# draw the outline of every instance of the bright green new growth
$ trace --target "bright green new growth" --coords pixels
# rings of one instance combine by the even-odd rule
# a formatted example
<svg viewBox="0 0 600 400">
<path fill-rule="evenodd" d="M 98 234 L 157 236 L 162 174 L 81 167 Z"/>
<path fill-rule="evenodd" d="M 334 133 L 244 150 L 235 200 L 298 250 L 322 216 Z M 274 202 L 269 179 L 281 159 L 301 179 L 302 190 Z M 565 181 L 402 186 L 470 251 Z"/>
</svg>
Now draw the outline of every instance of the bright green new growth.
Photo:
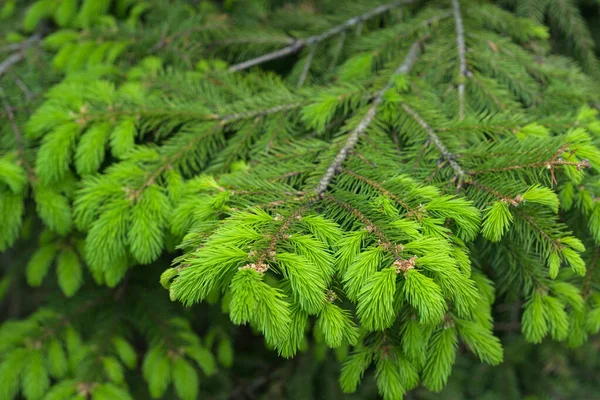
<svg viewBox="0 0 600 400">
<path fill-rule="evenodd" d="M 523 301 L 520 331 L 534 345 L 550 339 L 576 347 L 600 330 L 599 278 L 592 255 L 600 241 L 599 124 L 597 116 L 597 63 L 586 27 L 570 2 L 546 1 L 529 16 L 522 1 L 505 1 L 508 10 L 488 1 L 460 0 L 437 1 L 347 2 L 342 14 L 336 0 L 319 5 L 327 18 L 297 28 L 304 34 L 296 38 L 254 22 L 232 24 L 209 4 L 196 8 L 181 4 L 171 10 L 161 2 L 103 1 L 38 0 L 23 11 L 22 32 L 31 32 L 56 74 L 32 114 L 13 115 L 13 96 L 1 94 L 8 123 L 1 126 L 0 178 L 0 250 L 6 250 L 33 236 L 36 246 L 23 269 L 28 285 L 35 287 L 56 283 L 64 296 L 73 298 L 74 307 L 40 309 L 27 319 L 0 326 L 0 398 L 55 399 L 133 399 L 131 376 L 139 374 L 151 399 L 173 394 L 184 400 L 202 398 L 202 381 L 215 373 L 214 346 L 222 369 L 232 367 L 231 333 L 247 325 L 279 355 L 291 359 L 320 340 L 341 358 L 340 387 L 346 394 L 358 391 L 364 376 L 371 373 L 383 399 L 397 399 L 420 386 L 437 393 L 447 384 L 462 345 L 482 362 L 498 366 L 505 355 L 495 331 L 495 298 Z M 579 63 L 551 53 L 545 15 L 575 44 L 572 55 Z M 184 307 L 207 302 L 217 315 L 201 336 Z M 277 2 L 261 1 L 254 6 L 234 3 L 231 16 L 259 22 Z M 98 309 L 97 331 L 70 321 Z M 32 235 L 30 226 L 40 220 L 43 233 Z M 52 33 L 39 27 L 53 20 Z M 142 349 L 132 342 L 142 336 Z M 300 5 L 293 11 L 306 18 Z"/>
</svg>

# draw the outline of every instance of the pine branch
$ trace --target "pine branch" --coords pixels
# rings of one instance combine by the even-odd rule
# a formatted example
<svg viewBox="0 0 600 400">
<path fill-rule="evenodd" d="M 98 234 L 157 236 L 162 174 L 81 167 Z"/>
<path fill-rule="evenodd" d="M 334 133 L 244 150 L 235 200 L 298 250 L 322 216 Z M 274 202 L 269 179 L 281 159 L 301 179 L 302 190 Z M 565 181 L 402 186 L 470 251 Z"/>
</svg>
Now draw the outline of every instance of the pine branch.
<svg viewBox="0 0 600 400">
<path fill-rule="evenodd" d="M 460 9 L 459 0 L 453 0 L 453 13 L 456 25 L 456 37 L 458 49 L 460 78 L 458 88 L 458 116 L 459 120 L 464 119 L 464 103 L 465 81 L 468 76 L 468 71 L 466 63 L 466 49 L 464 35 L 464 28 Z"/>
<path fill-rule="evenodd" d="M 367 20 L 396 8 L 417 2 L 419 0 L 403 0 L 384 5 L 379 6 L 361 15 L 352 18 L 339 25 L 338 25 L 319 35 L 315 35 L 304 39 L 300 39 L 285 47 L 279 50 L 274 51 L 244 62 L 233 65 L 229 68 L 229 72 L 235 72 L 247 69 L 257 65 L 293 54 L 310 45 L 315 46 L 319 43 L 327 39 L 343 32 L 352 27 L 360 24 Z"/>
<path fill-rule="evenodd" d="M 393 87 L 395 77 L 402 74 L 407 74 L 413 67 L 420 52 L 420 42 L 416 41 L 411 47 L 403 63 L 394 71 L 385 87 L 380 90 L 375 97 L 370 107 L 365 115 L 358 125 L 352 132 L 345 143 L 336 156 L 333 162 L 328 168 L 325 174 L 321 179 L 316 189 L 317 195 L 321 196 L 327 189 L 331 181 L 348 156 L 355 146 L 359 138 L 366 130 L 376 116 L 377 108 L 381 103 L 386 92 Z"/>
<path fill-rule="evenodd" d="M 401 107 L 408 114 L 426 131 L 430 139 L 435 146 L 442 155 L 443 158 L 447 161 L 461 179 L 465 174 L 465 173 L 459 164 L 455 160 L 455 156 L 451 153 L 448 150 L 441 141 L 429 124 L 412 108 L 406 103 L 402 103 Z"/>
</svg>

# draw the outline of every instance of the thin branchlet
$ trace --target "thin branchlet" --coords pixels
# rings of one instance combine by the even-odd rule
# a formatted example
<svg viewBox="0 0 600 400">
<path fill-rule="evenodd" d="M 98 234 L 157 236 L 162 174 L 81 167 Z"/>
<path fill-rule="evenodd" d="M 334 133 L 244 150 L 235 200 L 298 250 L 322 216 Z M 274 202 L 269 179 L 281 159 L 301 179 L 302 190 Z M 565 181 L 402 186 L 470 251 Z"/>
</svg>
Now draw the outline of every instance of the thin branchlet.
<svg viewBox="0 0 600 400">
<path fill-rule="evenodd" d="M 335 36 L 344 32 L 350 28 L 360 25 L 365 21 L 399 7 L 411 4 L 417 2 L 417 0 L 403 0 L 379 6 L 361 15 L 352 18 L 318 35 L 311 36 L 304 39 L 299 39 L 284 48 L 268 53 L 247 61 L 233 65 L 229 69 L 230 72 L 234 72 L 244 70 L 260 64 L 290 55 L 296 53 L 307 46 L 315 46 L 319 43 L 331 37 Z"/>
<path fill-rule="evenodd" d="M 469 74 L 466 61 L 466 48 L 464 36 L 464 29 L 460 7 L 459 0 L 453 0 L 453 11 L 456 27 L 456 37 L 458 50 L 459 66 L 459 75 L 460 73 L 458 89 L 458 116 L 459 120 L 464 119 L 464 107 L 465 81 Z"/>
<path fill-rule="evenodd" d="M 0 64 L 0 77 L 6 73 L 12 66 L 22 61 L 25 57 L 25 50 L 33 44 L 39 41 L 41 36 L 37 34 L 32 36 L 23 42 L 18 44 L 18 46 L 14 47 L 15 52 L 9 56 L 2 62 Z"/>
<path fill-rule="evenodd" d="M 460 178 L 461 178 L 466 174 L 462 168 L 455 160 L 454 156 L 445 146 L 440 139 L 436 134 L 432 127 L 422 118 L 420 114 L 406 103 L 402 103 L 401 107 L 402 107 L 405 112 L 423 128 L 428 135 L 430 140 L 435 146 L 441 154 L 442 156 L 449 164 Z"/>
<path fill-rule="evenodd" d="M 23 164 L 27 172 L 28 177 L 32 181 L 36 181 L 35 171 L 27 158 L 26 153 L 26 149 L 24 140 L 16 120 L 12 106 L 8 102 L 5 97 L 4 91 L 0 87 L 0 97 L 2 104 L 7 116 L 17 144 L 17 150 Z"/>
<path fill-rule="evenodd" d="M 394 71 L 386 85 L 378 92 L 366 113 L 357 126 L 350 134 L 344 145 L 337 154 L 333 162 L 327 169 L 320 181 L 316 189 L 317 195 L 322 195 L 327 189 L 333 178 L 357 143 L 359 138 L 366 130 L 375 118 L 379 106 L 383 100 L 384 94 L 394 86 L 394 78 L 399 75 L 406 74 L 412 69 L 420 52 L 421 45 L 418 40 L 411 47 L 402 64 Z"/>
<path fill-rule="evenodd" d="M 310 49 L 309 54 L 306 60 L 301 74 L 298 83 L 298 87 L 302 87 L 308 75 L 316 49 L 316 44 L 313 44 Z"/>
</svg>

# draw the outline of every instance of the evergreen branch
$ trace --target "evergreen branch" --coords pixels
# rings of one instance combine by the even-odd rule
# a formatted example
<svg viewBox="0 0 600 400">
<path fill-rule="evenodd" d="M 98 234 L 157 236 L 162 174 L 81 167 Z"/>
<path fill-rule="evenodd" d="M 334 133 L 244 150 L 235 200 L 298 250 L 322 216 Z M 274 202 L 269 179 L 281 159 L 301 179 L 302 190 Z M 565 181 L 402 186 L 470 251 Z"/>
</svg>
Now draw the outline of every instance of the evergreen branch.
<svg viewBox="0 0 600 400">
<path fill-rule="evenodd" d="M 459 120 L 464 119 L 464 104 L 465 80 L 468 76 L 468 71 L 466 63 L 466 49 L 464 35 L 464 28 L 460 9 L 459 0 L 453 0 L 453 13 L 456 25 L 456 37 L 458 49 L 460 78 L 458 88 L 458 116 Z"/>
<path fill-rule="evenodd" d="M 333 162 L 328 168 L 325 174 L 321 179 L 316 189 L 317 195 L 322 195 L 327 189 L 330 183 L 337 171 L 342 165 L 356 144 L 359 138 L 366 130 L 376 116 L 377 109 L 383 100 L 384 94 L 393 87 L 395 77 L 402 74 L 407 74 L 413 67 L 420 52 L 420 42 L 416 41 L 411 47 L 403 63 L 394 71 L 385 87 L 380 90 L 375 97 L 369 109 L 356 128 L 352 132 L 345 143 L 336 156 Z"/>
<path fill-rule="evenodd" d="M 32 44 L 40 40 L 41 36 L 38 34 L 32 36 L 22 43 L 19 43 L 15 48 L 15 52 L 4 60 L 0 65 L 0 77 L 14 65 L 22 61 L 25 57 L 25 50 Z"/>
<path fill-rule="evenodd" d="M 196 146 L 200 142 L 206 138 L 204 135 L 198 135 L 197 137 L 190 141 L 187 145 L 182 148 L 176 153 L 170 156 L 166 157 L 164 161 L 155 171 L 151 173 L 141 186 L 130 194 L 130 199 L 137 200 L 144 190 L 155 182 L 160 176 L 162 174 L 172 167 L 172 163 L 174 162 Z M 216 130 L 216 126 L 210 131 L 214 132 Z"/>
<path fill-rule="evenodd" d="M 493 92 L 493 91 L 486 87 L 481 80 L 476 78 L 472 75 L 470 75 L 471 78 L 474 83 L 491 98 L 494 103 L 499 109 L 499 110 L 504 111 L 507 107 L 507 105 L 498 98 Z M 463 93 L 464 91 L 464 83 L 463 85 Z M 458 119 L 462 120 L 462 117 Z"/>
<path fill-rule="evenodd" d="M 385 188 L 376 182 L 353 171 L 346 169 L 342 169 L 343 172 L 361 181 L 374 188 L 385 196 L 389 198 L 405 209 L 410 215 L 416 215 L 416 210 L 408 205 L 408 204 Z"/>
<path fill-rule="evenodd" d="M 522 197 L 518 196 L 514 198 L 504 195 L 498 191 L 479 182 L 473 179 L 467 179 L 464 183 L 469 184 L 477 188 L 494 196 L 503 202 L 509 204 L 513 206 L 517 206 L 523 201 Z"/>
<path fill-rule="evenodd" d="M 276 254 L 276 245 L 282 240 L 286 238 L 287 231 L 290 229 L 294 222 L 301 218 L 301 214 L 308 208 L 313 199 L 307 198 L 305 203 L 299 206 L 288 216 L 284 219 L 282 224 L 280 225 L 275 234 L 271 236 L 265 250 L 261 254 L 258 260 L 254 265 L 258 268 L 268 268 L 268 266 L 265 262 L 267 258 L 274 258 Z"/>
<path fill-rule="evenodd" d="M 592 286 L 593 275 L 598 263 L 600 259 L 600 249 L 595 248 L 594 255 L 593 259 L 586 272 L 586 276 L 585 276 L 581 292 L 584 299 L 588 299 L 593 293 Z"/>
<path fill-rule="evenodd" d="M 304 86 L 303 85 L 308 75 L 316 49 L 316 44 L 312 45 L 308 56 L 306 61 L 305 62 L 301 75 L 298 82 L 298 87 Z"/>
<path fill-rule="evenodd" d="M 315 35 L 304 39 L 299 39 L 287 46 L 279 50 L 274 51 L 244 62 L 233 65 L 229 68 L 229 72 L 235 72 L 247 69 L 251 67 L 296 53 L 306 46 L 311 45 L 315 46 L 319 43 L 331 37 L 341 33 L 352 27 L 360 24 L 367 20 L 396 8 L 414 3 L 419 0 L 403 0 L 379 6 L 361 15 L 352 18 L 339 25 L 338 25 L 319 35 Z"/>
<path fill-rule="evenodd" d="M 272 114 L 278 113 L 284 111 L 288 111 L 300 107 L 305 104 L 299 102 L 284 104 L 262 110 L 245 112 L 227 115 L 216 119 L 220 119 L 221 125 L 224 125 L 228 123 L 244 119 L 254 118 L 258 118 Z"/>
<path fill-rule="evenodd" d="M 484 170 L 477 170 L 469 172 L 470 175 L 476 175 L 488 173 L 499 172 L 504 172 L 522 169 L 531 168 L 545 168 L 549 169 L 553 171 L 555 167 L 560 166 L 575 166 L 580 170 L 583 168 L 587 168 L 592 167 L 588 160 L 584 159 L 583 161 L 579 162 L 573 162 L 561 160 L 552 160 L 540 162 L 526 164 L 520 165 L 513 165 L 504 167 L 492 168 Z"/>
<path fill-rule="evenodd" d="M 49 337 L 56 335 L 56 330 L 64 326 L 68 326 L 72 320 L 63 315 L 61 315 L 53 324 L 45 328 L 38 339 L 40 342 L 44 340 Z M 105 296 L 100 296 L 98 297 L 87 301 L 81 304 L 78 308 L 74 310 L 69 312 L 70 317 L 78 316 L 103 303 L 107 300 Z"/>
<path fill-rule="evenodd" d="M 334 51 L 334 55 L 330 63 L 329 67 L 330 69 L 334 68 L 337 63 L 340 56 L 344 47 L 344 45 L 346 37 L 346 32 L 342 31 L 339 38 L 338 42 Z"/>
<path fill-rule="evenodd" d="M 197 122 L 204 121 L 215 121 L 223 125 L 245 119 L 256 118 L 294 109 L 305 105 L 301 102 L 294 102 L 258 110 L 222 115 L 208 113 L 199 113 L 194 111 L 177 109 L 171 110 L 163 108 L 144 108 L 140 110 L 114 109 L 95 114 L 82 114 L 80 120 L 82 124 L 90 122 L 94 120 L 103 120 L 119 116 L 130 115 L 134 115 L 142 117 L 168 116 L 172 118 L 178 117 L 182 118 L 185 117 Z"/>
<path fill-rule="evenodd" d="M 401 250 L 401 245 L 397 245 L 391 242 L 378 226 L 366 216 L 350 204 L 339 199 L 325 192 L 322 197 L 348 211 L 358 220 L 365 225 L 365 229 L 370 233 L 373 233 L 379 240 L 379 244 L 382 245 L 385 249 L 390 250 L 396 259 L 400 260 L 401 258 L 399 253 Z"/>
<path fill-rule="evenodd" d="M 23 60 L 24 56 L 24 52 L 16 52 L 18 53 L 14 53 L 8 57 L 1 63 L 0 64 L 0 77 L 9 69 L 15 64 L 16 64 L 22 60 Z"/>
<path fill-rule="evenodd" d="M 141 186 L 130 194 L 131 199 L 138 199 L 142 192 L 148 187 L 153 184 L 159 176 L 173 166 L 171 165 L 207 137 L 204 135 L 198 135 L 187 144 L 174 154 L 166 157 L 163 163 L 153 172 L 152 172 Z M 244 113 L 231 114 L 220 118 L 219 126 L 223 126 L 231 122 L 243 119 L 252 118 L 260 118 L 275 113 L 299 107 L 302 103 L 293 103 L 291 104 L 286 104 L 270 108 L 265 110 L 244 112 Z M 217 127 L 216 125 L 211 131 L 215 131 Z"/>
<path fill-rule="evenodd" d="M 530 216 L 517 209 L 515 212 L 529 225 L 536 231 L 555 249 L 560 250 L 563 246 L 558 239 L 554 239 L 547 234 Z"/>
<path fill-rule="evenodd" d="M 448 150 L 441 141 L 431 126 L 412 108 L 406 103 L 402 103 L 402 107 L 404 111 L 424 129 L 427 133 L 430 139 L 434 144 L 438 150 L 442 155 L 443 158 L 447 160 L 450 165 L 459 177 L 463 177 L 465 173 L 460 165 L 456 162 L 453 154 L 448 151 Z"/>
<path fill-rule="evenodd" d="M 17 144 L 17 150 L 29 177 L 30 181 L 35 181 L 36 179 L 34 170 L 26 156 L 26 152 L 25 143 L 23 137 L 15 120 L 15 116 L 13 112 L 12 106 L 7 102 L 4 91 L 0 86 L 0 97 L 7 116 Z"/>
</svg>

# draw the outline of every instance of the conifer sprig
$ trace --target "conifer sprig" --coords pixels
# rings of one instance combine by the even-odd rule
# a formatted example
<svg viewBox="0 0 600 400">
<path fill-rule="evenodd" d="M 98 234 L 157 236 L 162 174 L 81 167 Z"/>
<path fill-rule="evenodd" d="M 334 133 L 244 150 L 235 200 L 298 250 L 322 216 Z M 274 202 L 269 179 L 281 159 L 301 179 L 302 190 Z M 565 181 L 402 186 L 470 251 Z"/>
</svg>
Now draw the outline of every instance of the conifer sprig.
<svg viewBox="0 0 600 400">
<path fill-rule="evenodd" d="M 29 311 L 46 304 L 28 317 L 0 325 L 0 397 L 57 400 L 78 396 L 99 400 L 175 396 L 184 400 L 238 391 L 230 377 L 258 360 L 272 367 L 267 352 L 305 359 L 294 366 L 312 365 L 313 356 L 338 375 L 341 391 L 396 400 L 411 390 L 438 391 L 462 378 L 452 371 L 474 365 L 463 349 L 484 363 L 496 365 L 526 346 L 584 346 L 600 328 L 599 272 L 596 248 L 600 242 L 600 164 L 597 84 L 573 61 L 552 51 L 564 51 L 556 34 L 564 31 L 584 69 L 591 73 L 595 64 L 588 33 L 573 2 L 546 1 L 531 9 L 525 0 L 501 2 L 454 0 L 397 1 L 375 6 L 367 0 L 288 4 L 268 1 L 210 3 L 71 0 L 35 0 L 32 5 L 10 2 L 15 8 L 0 6 L 0 20 L 15 9 L 24 16 L 21 32 L 32 32 L 44 24 L 45 36 L 8 35 L 2 23 L 0 49 L 9 57 L 0 64 L 0 239 L 2 269 L 0 296 Z M 525 341 L 505 340 L 504 328 L 519 328 Z M 252 355 L 239 350 L 252 340 Z M 291 374 L 308 379 L 313 375 L 303 370 Z M 252 328 L 239 336 L 239 324 Z M 359 385 L 364 380 L 375 379 L 375 385 Z M 264 338 L 266 350 L 255 344 Z"/>
</svg>

